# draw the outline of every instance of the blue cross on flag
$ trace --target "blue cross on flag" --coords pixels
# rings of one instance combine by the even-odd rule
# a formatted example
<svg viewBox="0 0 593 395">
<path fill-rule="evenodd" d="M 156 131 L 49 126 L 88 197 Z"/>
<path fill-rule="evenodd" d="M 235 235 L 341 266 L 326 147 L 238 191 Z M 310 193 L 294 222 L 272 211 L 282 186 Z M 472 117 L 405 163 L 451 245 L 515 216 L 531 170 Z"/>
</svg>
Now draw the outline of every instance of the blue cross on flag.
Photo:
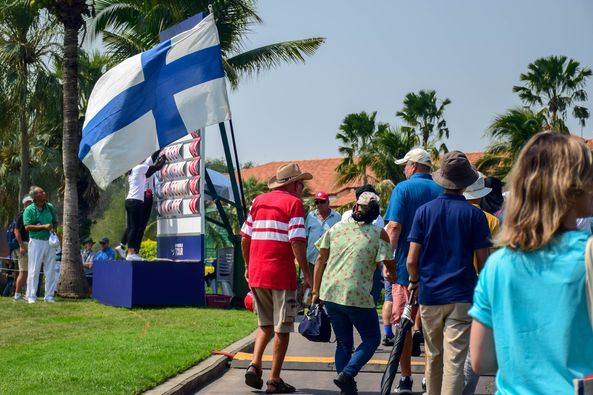
<svg viewBox="0 0 593 395">
<path fill-rule="evenodd" d="M 97 184 L 103 188 L 160 148 L 164 147 L 193 131 L 231 119 L 230 115 L 219 40 L 212 13 L 193 28 L 178 35 L 145 52 L 127 59 L 103 75 L 96 84 L 89 100 L 79 152 L 79 157 L 88 168 Z"/>
</svg>

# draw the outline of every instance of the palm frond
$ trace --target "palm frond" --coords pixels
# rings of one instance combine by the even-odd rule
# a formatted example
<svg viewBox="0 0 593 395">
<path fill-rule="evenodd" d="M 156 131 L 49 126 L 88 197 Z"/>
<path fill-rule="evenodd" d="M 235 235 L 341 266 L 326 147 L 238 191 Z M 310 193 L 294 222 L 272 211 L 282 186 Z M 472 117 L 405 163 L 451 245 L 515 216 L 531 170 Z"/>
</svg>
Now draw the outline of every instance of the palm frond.
<svg viewBox="0 0 593 395">
<path fill-rule="evenodd" d="M 227 59 L 228 64 L 233 68 L 236 74 L 246 77 L 252 77 L 262 72 L 279 66 L 284 63 L 297 63 L 305 61 L 305 56 L 310 56 L 314 54 L 319 47 L 325 40 L 324 38 L 307 38 L 309 39 L 298 40 L 271 44 L 238 54 Z M 232 85 L 234 89 L 237 85 Z"/>
</svg>

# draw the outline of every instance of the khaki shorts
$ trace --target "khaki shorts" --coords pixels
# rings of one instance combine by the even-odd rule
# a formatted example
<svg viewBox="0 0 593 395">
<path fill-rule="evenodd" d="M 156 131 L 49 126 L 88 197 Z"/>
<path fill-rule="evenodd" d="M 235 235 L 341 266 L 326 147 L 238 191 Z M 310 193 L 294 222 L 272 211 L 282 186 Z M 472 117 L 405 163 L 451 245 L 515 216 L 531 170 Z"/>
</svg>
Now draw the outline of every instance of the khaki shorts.
<svg viewBox="0 0 593 395">
<path fill-rule="evenodd" d="M 255 311 L 258 316 L 259 326 L 273 326 L 276 333 L 289 333 L 294 331 L 294 323 L 297 313 L 297 309 L 296 290 L 278 290 L 259 288 L 252 288 L 252 292 L 255 305 Z"/>
<path fill-rule="evenodd" d="M 19 272 L 28 272 L 28 242 L 23 242 L 25 247 L 25 253 L 24 255 L 20 254 L 20 249 L 16 251 L 18 251 L 18 260 Z"/>
</svg>

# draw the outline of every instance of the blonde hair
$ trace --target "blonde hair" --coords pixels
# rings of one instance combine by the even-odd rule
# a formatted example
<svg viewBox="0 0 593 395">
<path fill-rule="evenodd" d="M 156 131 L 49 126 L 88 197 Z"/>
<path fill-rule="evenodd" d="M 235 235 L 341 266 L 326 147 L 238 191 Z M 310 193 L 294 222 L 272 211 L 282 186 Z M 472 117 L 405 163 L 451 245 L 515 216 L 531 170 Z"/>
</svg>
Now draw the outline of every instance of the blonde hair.
<svg viewBox="0 0 593 395">
<path fill-rule="evenodd" d="M 542 132 L 532 137 L 521 151 L 517 160 L 509 176 L 508 188 L 509 194 L 505 206 L 505 213 L 502 230 L 496 240 L 496 244 L 526 251 L 533 251 L 548 244 L 562 227 L 562 221 L 572 205 L 574 196 L 584 191 L 587 185 L 593 183 L 593 155 L 587 146 L 578 138 L 559 134 L 554 132 Z"/>
</svg>

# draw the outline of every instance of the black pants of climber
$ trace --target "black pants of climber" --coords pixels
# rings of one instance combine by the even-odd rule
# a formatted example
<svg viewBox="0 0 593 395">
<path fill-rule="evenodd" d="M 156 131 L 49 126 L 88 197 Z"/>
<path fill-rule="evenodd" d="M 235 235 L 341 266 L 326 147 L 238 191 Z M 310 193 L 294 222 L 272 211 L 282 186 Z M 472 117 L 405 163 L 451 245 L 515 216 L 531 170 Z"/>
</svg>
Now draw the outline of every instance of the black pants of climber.
<svg viewBox="0 0 593 395">
<path fill-rule="evenodd" d="M 133 248 L 138 253 L 140 249 L 141 240 L 144 230 L 145 222 L 143 221 L 144 213 L 144 206 L 143 201 L 135 199 L 125 199 L 125 205 L 127 220 L 127 226 L 122 239 L 122 244 L 126 244 L 127 241 L 128 248 Z"/>
</svg>

